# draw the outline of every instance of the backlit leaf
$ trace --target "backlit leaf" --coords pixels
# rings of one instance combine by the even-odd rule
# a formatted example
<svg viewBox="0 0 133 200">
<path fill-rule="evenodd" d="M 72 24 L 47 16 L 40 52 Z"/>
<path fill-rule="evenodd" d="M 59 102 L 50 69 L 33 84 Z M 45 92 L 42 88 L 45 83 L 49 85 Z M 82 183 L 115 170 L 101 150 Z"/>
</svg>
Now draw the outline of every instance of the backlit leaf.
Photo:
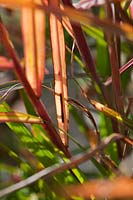
<svg viewBox="0 0 133 200">
<path fill-rule="evenodd" d="M 32 6 L 33 6 L 33 1 L 31 0 L 15 0 L 17 1 L 11 0 L 0 0 L 0 4 L 3 4 L 1 5 L 14 8 L 18 7 L 22 7 L 29 6 L 27 7 Z"/>
<path fill-rule="evenodd" d="M 40 96 L 41 94 L 42 82 L 44 78 L 45 62 L 45 12 L 42 10 L 31 8 L 23 8 L 22 11 L 22 29 L 24 44 L 25 65 L 25 70 L 26 76 L 30 84 L 37 96 Z M 37 4 L 41 2 L 38 0 L 36 0 Z"/>
<path fill-rule="evenodd" d="M 56 109 L 57 115 L 58 127 L 66 132 L 68 131 L 68 102 L 67 104 L 68 97 L 67 84 L 66 79 L 67 81 L 66 69 L 65 50 L 65 45 L 64 38 L 63 27 L 61 21 L 52 14 L 50 16 L 50 29 L 52 48 L 53 59 L 54 69 L 55 89 L 55 97 Z M 60 134 L 62 141 L 66 146 L 68 145 L 68 141 L 67 136 L 65 133 L 60 130 Z M 54 1 L 56 2 L 50 1 L 50 5 L 59 6 L 59 1 Z"/>
<path fill-rule="evenodd" d="M 113 118 L 117 120 L 118 122 L 123 123 L 127 126 L 131 128 L 133 128 L 133 120 L 131 120 L 127 118 L 119 113 L 108 107 L 103 105 L 103 104 L 100 103 L 95 101 L 96 100 L 90 100 L 90 103 L 98 110 L 108 116 Z"/>
<path fill-rule="evenodd" d="M 38 117 L 27 114 L 26 114 L 19 112 L 15 111 L 12 111 L 8 112 L 0 112 L 0 122 L 16 122 L 31 123 L 43 123 L 42 119 Z M 1 104 L 0 106 L 0 110 L 3 110 L 4 108 L 5 107 Z"/>
<path fill-rule="evenodd" d="M 133 197 L 133 190 L 132 192 L 133 184 L 133 180 L 130 178 L 124 177 L 120 177 L 113 180 L 94 180 L 90 182 L 87 182 L 81 185 L 78 185 L 66 186 L 66 190 L 70 192 L 68 193 L 72 196 L 75 196 L 87 198 L 91 198 L 89 197 L 92 196 L 92 193 L 94 197 L 101 198 L 105 198 L 105 197 L 110 199 L 115 198 L 121 198 L 119 199 L 126 197 L 124 198 L 128 199 L 128 197 Z"/>
</svg>

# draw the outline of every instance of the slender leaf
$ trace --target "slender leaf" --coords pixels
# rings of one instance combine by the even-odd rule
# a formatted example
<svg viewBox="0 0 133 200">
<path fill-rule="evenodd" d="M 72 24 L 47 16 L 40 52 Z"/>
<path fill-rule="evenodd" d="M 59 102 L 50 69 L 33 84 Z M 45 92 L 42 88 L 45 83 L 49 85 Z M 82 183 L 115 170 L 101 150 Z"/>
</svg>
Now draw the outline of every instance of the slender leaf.
<svg viewBox="0 0 133 200">
<path fill-rule="evenodd" d="M 81 185 L 66 186 L 66 190 L 69 191 L 70 196 L 75 196 L 87 198 L 91 198 L 89 197 L 93 194 L 94 197 L 99 198 L 105 198 L 105 197 L 110 199 L 115 198 L 124 198 L 124 197 L 128 199 L 129 197 L 132 198 L 133 196 L 133 190 L 132 192 L 133 184 L 133 180 L 130 178 L 124 177 L 120 177 L 113 180 L 95 180 L 92 182 L 87 182 Z"/>
<path fill-rule="evenodd" d="M 5 6 L 14 8 L 18 7 L 22 7 L 29 6 L 27 7 L 32 6 L 33 6 L 33 1 L 31 0 L 15 0 L 17 1 L 11 0 L 0 0 L 0 4 L 4 5 Z"/>
<path fill-rule="evenodd" d="M 133 128 L 133 120 L 131 120 L 127 118 L 119 113 L 110 108 L 107 107 L 100 103 L 95 101 L 96 100 L 90 100 L 90 103 L 98 110 L 102 112 L 108 116 L 109 116 L 117 120 L 118 122 L 123 123 L 130 128 Z"/>
<path fill-rule="evenodd" d="M 27 123 L 32 123 L 30 124 L 34 123 L 37 123 L 42 124 L 43 122 L 43 120 L 41 118 L 27 114 L 15 111 L 11 111 L 9 112 L 0 112 L 0 122 L 15 122 L 22 123 L 20 122 Z M 3 110 L 4 108 L 2 104 L 0 106 L 0 110 Z"/>
<path fill-rule="evenodd" d="M 68 108 L 68 97 L 67 84 L 66 79 L 67 81 L 66 69 L 65 50 L 65 45 L 64 38 L 63 27 L 60 21 L 52 13 L 50 16 L 50 29 L 51 39 L 52 51 L 54 68 L 54 72 L 55 88 L 55 99 L 57 116 L 58 126 L 60 130 L 64 130 L 67 134 L 68 128 L 69 113 Z M 68 146 L 68 137 L 64 132 L 60 131 L 60 136 L 62 140 L 62 142 L 66 145 L 64 146 Z M 49 1 L 49 3 L 50 5 L 59 7 L 59 2 L 58 0 L 56 1 Z"/>
<path fill-rule="evenodd" d="M 41 10 L 32 8 L 23 8 L 22 11 L 22 31 L 24 43 L 25 66 L 25 70 L 26 76 L 31 86 L 35 92 L 37 96 L 40 96 L 41 94 L 42 83 L 44 78 L 45 62 L 45 12 Z M 40 1 L 38 0 L 35 2 L 40 3 Z"/>
<path fill-rule="evenodd" d="M 93 38 L 99 43 L 104 46 L 107 46 L 107 42 L 105 41 L 103 32 L 101 30 L 91 26 L 87 27 L 83 27 L 83 29 L 87 35 L 89 35 Z"/>
</svg>

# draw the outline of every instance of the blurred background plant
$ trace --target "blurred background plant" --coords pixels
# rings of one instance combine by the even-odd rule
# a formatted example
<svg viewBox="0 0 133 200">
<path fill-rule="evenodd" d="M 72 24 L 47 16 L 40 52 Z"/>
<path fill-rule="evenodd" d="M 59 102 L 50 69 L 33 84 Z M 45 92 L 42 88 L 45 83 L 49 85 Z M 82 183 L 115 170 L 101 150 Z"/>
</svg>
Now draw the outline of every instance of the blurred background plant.
<svg viewBox="0 0 133 200">
<path fill-rule="evenodd" d="M 101 198 L 105 199 L 112 198 L 133 198 L 133 183 L 132 179 L 133 173 L 133 154 L 132 150 L 133 140 L 133 119 L 132 115 L 133 107 L 132 95 L 133 87 L 132 83 L 133 79 L 132 69 L 133 61 L 132 53 L 133 47 L 133 23 L 132 19 L 133 15 L 132 1 L 82 0 L 78 1 L 64 0 L 27 0 L 5 1 L 0 0 L 0 69 L 0 120 L 1 124 L 0 129 L 0 198 L 3 200 L 25 199 L 30 200 L 39 199 L 94 199 Z"/>
</svg>

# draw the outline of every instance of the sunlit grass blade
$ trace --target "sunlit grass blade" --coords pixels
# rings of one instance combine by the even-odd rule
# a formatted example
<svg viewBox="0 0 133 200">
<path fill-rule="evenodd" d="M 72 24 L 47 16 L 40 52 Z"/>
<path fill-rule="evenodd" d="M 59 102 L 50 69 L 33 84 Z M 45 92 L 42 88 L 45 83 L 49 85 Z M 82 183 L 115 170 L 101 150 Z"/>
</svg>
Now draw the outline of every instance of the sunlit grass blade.
<svg viewBox="0 0 133 200">
<path fill-rule="evenodd" d="M 132 192 L 133 185 L 133 181 L 131 178 L 127 177 L 119 177 L 113 180 L 94 180 L 91 182 L 87 182 L 81 185 L 64 186 L 65 189 L 66 187 L 66 191 L 69 191 L 70 196 L 79 197 L 89 198 L 92 197 L 93 199 L 98 198 L 105 198 L 105 196 L 110 199 L 115 198 L 120 198 L 120 199 L 125 197 L 127 200 L 130 196 L 131 199 L 133 196 L 133 190 Z"/>
<path fill-rule="evenodd" d="M 108 116 L 116 120 L 120 123 L 122 123 L 129 127 L 129 128 L 133 128 L 133 120 L 131 120 L 122 115 L 118 112 L 112 109 L 107 106 L 100 103 L 94 100 L 89 98 L 84 90 L 80 87 L 81 90 L 84 97 L 87 98 L 88 102 L 92 105 L 99 111 Z"/>
<path fill-rule="evenodd" d="M 71 37 L 74 39 L 74 35 L 72 27 L 69 19 L 65 17 L 62 17 L 62 23 L 64 27 Z"/>
<path fill-rule="evenodd" d="M 24 45 L 25 68 L 25 70 L 26 76 L 30 84 L 37 96 L 40 96 L 41 94 L 42 82 L 44 78 L 45 60 L 45 12 L 42 10 L 31 8 L 23 8 L 21 14 L 22 12 L 22 30 Z M 39 1 L 40 0 L 36 1 L 39 2 Z"/>
<path fill-rule="evenodd" d="M 63 31 L 63 27 L 60 21 L 52 13 L 50 16 L 50 32 L 51 38 L 52 52 L 54 68 L 54 72 L 55 90 L 55 97 L 56 109 L 57 115 L 58 127 L 66 132 L 68 131 L 68 122 L 69 118 L 68 105 L 67 100 L 68 100 L 67 81 L 66 68 L 65 49 L 64 35 Z M 64 132 L 60 131 L 60 135 L 63 143 L 67 146 L 68 146 L 68 137 Z M 50 0 L 50 5 L 55 4 L 55 6 L 59 6 L 59 2 L 57 0 L 56 4 L 51 1 Z"/>
<path fill-rule="evenodd" d="M 83 29 L 86 34 L 89 35 L 102 45 L 105 46 L 107 46 L 107 42 L 105 41 L 103 32 L 101 30 L 91 26 L 87 27 L 84 27 L 83 25 Z"/>
<path fill-rule="evenodd" d="M 133 128 L 133 120 L 131 120 L 127 118 L 119 113 L 108 107 L 94 100 L 89 100 L 90 103 L 98 110 L 108 116 L 112 118 L 117 120 L 119 122 L 124 124 L 130 128 Z"/>
<path fill-rule="evenodd" d="M 29 6 L 27 7 L 33 6 L 33 1 L 31 0 L 19 0 L 13 1 L 15 0 L 8 0 L 10 1 L 6 0 L 0 0 L 0 3 L 1 5 L 13 8 L 23 7 L 27 6 L 25 7 Z"/>
<path fill-rule="evenodd" d="M 37 117 L 27 114 L 22 113 L 20 112 L 14 111 L 12 112 L 0 112 L 0 122 L 16 122 L 21 123 L 19 122 L 28 123 L 37 123 L 42 124 L 43 122 L 41 118 Z M 0 108 L 1 110 L 1 106 L 0 104 Z"/>
</svg>

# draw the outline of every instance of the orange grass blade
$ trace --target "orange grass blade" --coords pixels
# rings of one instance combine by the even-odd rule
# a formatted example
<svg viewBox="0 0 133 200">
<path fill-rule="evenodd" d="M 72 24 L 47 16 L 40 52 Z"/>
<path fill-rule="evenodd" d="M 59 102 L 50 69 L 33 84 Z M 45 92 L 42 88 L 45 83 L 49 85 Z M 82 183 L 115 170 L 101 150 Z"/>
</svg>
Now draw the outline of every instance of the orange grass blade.
<svg viewBox="0 0 133 200">
<path fill-rule="evenodd" d="M 45 12 L 41 10 L 32 8 L 23 8 L 22 11 L 22 29 L 24 45 L 25 66 L 25 70 L 26 76 L 28 80 L 36 95 L 39 97 L 41 94 L 42 83 L 44 78 L 45 62 Z M 36 0 L 36 3 L 40 3 L 39 0 Z"/>
<path fill-rule="evenodd" d="M 114 23 L 110 20 L 104 19 L 100 19 L 92 14 L 86 11 L 84 11 L 69 7 L 70 6 L 66 6 L 62 9 L 61 9 L 57 7 L 52 6 L 48 6 L 45 4 L 43 5 L 44 9 L 48 12 L 51 12 L 55 14 L 56 16 L 60 17 L 64 16 L 68 17 L 70 21 L 74 23 L 79 24 L 79 23 L 85 26 L 89 26 L 91 25 L 96 27 L 100 27 L 107 33 L 114 33 L 117 35 L 123 35 L 127 38 L 132 41 L 133 39 L 133 28 L 130 24 L 126 23 L 120 23 L 122 24 Z"/>
<path fill-rule="evenodd" d="M 0 0 L 0 4 L 4 6 L 13 8 L 24 7 L 28 7 L 33 6 L 33 1 L 31 0 L 15 0 L 17 1 L 11 0 Z"/>
<path fill-rule="evenodd" d="M 74 38 L 74 34 L 73 29 L 70 22 L 69 18 L 65 17 L 62 17 L 62 23 L 64 27 L 71 37 Z M 60 6 L 60 7 L 63 11 L 63 6 L 61 5 Z"/>
<path fill-rule="evenodd" d="M 68 131 L 68 120 L 69 116 L 68 109 L 68 100 L 67 81 L 66 69 L 65 50 L 65 45 L 63 29 L 62 24 L 52 13 L 50 16 L 50 30 L 52 47 L 53 61 L 54 66 L 55 86 L 55 98 L 57 117 L 58 125 L 59 129 L 62 129 L 63 131 L 60 131 L 60 135 L 63 143 L 67 146 L 68 146 L 68 142 L 67 135 L 63 132 L 64 131 L 66 132 Z M 51 0 L 50 2 L 49 0 L 50 5 L 55 6 L 59 6 L 59 5 L 58 1 L 54 2 Z"/>
<path fill-rule="evenodd" d="M 113 180 L 94 180 L 90 182 L 87 182 L 81 185 L 77 185 L 67 186 L 63 188 L 67 191 L 69 191 L 69 195 L 71 196 L 87 198 L 93 197 L 93 199 L 98 198 L 105 198 L 105 197 L 110 199 L 119 198 L 121 199 L 126 198 L 133 197 L 133 189 L 132 191 L 133 185 L 133 181 L 131 178 L 125 177 L 119 177 Z"/>
<path fill-rule="evenodd" d="M 63 25 L 66 30 L 72 38 L 74 38 L 74 34 L 73 31 L 69 18 L 65 17 L 61 18 L 63 19 L 62 22 Z"/>
</svg>

